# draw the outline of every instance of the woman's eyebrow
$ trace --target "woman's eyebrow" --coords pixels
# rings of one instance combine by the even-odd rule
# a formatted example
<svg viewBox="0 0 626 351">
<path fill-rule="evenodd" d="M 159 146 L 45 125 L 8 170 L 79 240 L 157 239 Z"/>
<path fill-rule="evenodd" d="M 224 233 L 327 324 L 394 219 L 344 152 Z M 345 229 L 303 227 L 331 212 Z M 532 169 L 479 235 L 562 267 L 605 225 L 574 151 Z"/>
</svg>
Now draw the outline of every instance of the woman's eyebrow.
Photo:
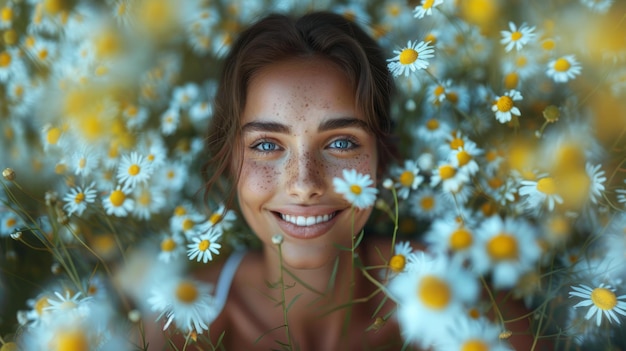
<svg viewBox="0 0 626 351">
<path fill-rule="evenodd" d="M 249 122 L 242 126 L 242 133 L 256 131 L 265 132 L 269 132 L 282 133 L 286 134 L 290 133 L 290 128 L 286 125 L 281 123 L 268 121 L 253 121 Z"/>
<path fill-rule="evenodd" d="M 365 121 L 361 119 L 356 118 L 352 117 L 343 117 L 331 119 L 324 121 L 320 124 L 318 128 L 318 132 L 321 132 L 336 129 L 352 127 L 356 127 L 368 131 L 369 129 Z"/>
</svg>

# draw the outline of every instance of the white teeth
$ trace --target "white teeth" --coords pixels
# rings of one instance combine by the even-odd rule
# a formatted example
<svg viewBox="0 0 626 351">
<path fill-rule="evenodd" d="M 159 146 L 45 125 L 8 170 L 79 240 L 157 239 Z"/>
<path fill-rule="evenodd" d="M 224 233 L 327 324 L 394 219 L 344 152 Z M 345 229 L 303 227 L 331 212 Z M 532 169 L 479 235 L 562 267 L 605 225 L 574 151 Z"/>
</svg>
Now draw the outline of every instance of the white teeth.
<svg viewBox="0 0 626 351">
<path fill-rule="evenodd" d="M 283 214 L 280 214 L 281 218 L 286 221 L 297 225 L 298 226 L 310 226 L 328 221 L 334 217 L 334 213 L 330 214 L 323 215 L 306 217 L 302 216 L 295 216 Z"/>
</svg>

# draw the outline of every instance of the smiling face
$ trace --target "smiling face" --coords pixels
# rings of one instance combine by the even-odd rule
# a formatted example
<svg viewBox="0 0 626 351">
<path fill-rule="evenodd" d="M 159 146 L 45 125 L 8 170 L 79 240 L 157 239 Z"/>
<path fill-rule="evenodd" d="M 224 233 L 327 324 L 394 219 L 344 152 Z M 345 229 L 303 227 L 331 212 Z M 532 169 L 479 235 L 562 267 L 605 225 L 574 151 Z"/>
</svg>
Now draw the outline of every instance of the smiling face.
<svg viewBox="0 0 626 351">
<path fill-rule="evenodd" d="M 318 58 L 283 61 L 264 67 L 251 79 L 247 92 L 247 99 L 241 122 L 242 167 L 237 187 L 238 200 L 245 219 L 266 247 L 272 246 L 271 237 L 276 234 L 282 234 L 284 238 L 282 249 L 284 262 L 294 268 L 315 268 L 332 263 L 338 252 L 335 244 L 350 248 L 352 235 L 363 227 L 372 209 L 356 211 L 353 219 L 351 205 L 340 195 L 334 192 L 332 181 L 334 177 L 342 177 L 342 169 L 356 169 L 359 173 L 368 174 L 375 180 L 377 164 L 376 141 L 355 103 L 354 90 L 347 77 L 332 62 Z"/>
</svg>

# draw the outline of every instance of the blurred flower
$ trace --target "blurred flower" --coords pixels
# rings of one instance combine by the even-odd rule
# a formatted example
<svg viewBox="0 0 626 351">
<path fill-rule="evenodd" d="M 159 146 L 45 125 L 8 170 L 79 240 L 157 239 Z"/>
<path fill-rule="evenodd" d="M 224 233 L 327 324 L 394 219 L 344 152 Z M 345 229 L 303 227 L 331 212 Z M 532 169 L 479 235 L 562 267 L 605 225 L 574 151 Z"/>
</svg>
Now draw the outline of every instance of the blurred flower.
<svg viewBox="0 0 626 351">
<path fill-rule="evenodd" d="M 526 208 L 535 210 L 545 205 L 547 206 L 548 211 L 553 211 L 555 208 L 555 204 L 562 204 L 563 200 L 562 196 L 558 194 L 557 189 L 556 180 L 550 176 L 540 176 L 538 180 L 522 180 L 520 184 L 519 195 L 523 196 L 523 202 Z"/>
<path fill-rule="evenodd" d="M 133 189 L 137 184 L 145 184 L 150 177 L 153 171 L 147 159 L 146 159 L 141 155 L 135 152 L 132 152 L 128 155 L 123 155 L 117 170 L 117 177 L 119 182 L 123 185 Z"/>
<path fill-rule="evenodd" d="M 407 199 L 411 190 L 416 190 L 417 188 L 422 182 L 424 178 L 419 174 L 420 170 L 417 165 L 415 161 L 411 160 L 405 160 L 403 168 L 396 167 L 391 170 L 391 173 L 395 176 L 396 180 L 396 188 L 398 188 L 398 197 L 401 199 Z"/>
<path fill-rule="evenodd" d="M 190 279 L 173 277 L 174 278 L 166 281 L 152 289 L 148 302 L 152 311 L 159 313 L 157 321 L 163 318 L 167 318 L 162 330 L 165 330 L 174 322 L 175 327 L 187 334 L 194 331 L 200 334 L 205 330 L 208 330 L 211 323 L 216 316 L 216 307 L 213 303 L 213 298 L 210 294 L 212 286 L 208 284 L 198 282 Z"/>
<path fill-rule="evenodd" d="M 123 187 L 119 185 L 111 191 L 107 196 L 103 198 L 103 205 L 107 215 L 114 215 L 118 217 L 126 217 L 134 209 L 135 205 L 135 201 L 130 197 L 131 193 L 131 189 L 127 186 Z"/>
<path fill-rule="evenodd" d="M 547 64 L 547 69 L 546 73 L 548 77 L 552 78 L 556 83 L 564 83 L 574 78 L 581 73 L 581 67 L 578 61 L 576 60 L 575 55 L 567 55 L 558 58 L 551 61 Z"/>
<path fill-rule="evenodd" d="M 424 17 L 424 16 L 428 16 L 432 15 L 433 8 L 437 7 L 443 3 L 443 0 L 422 0 L 420 5 L 416 6 L 413 11 L 414 13 L 414 17 L 420 19 Z"/>
<path fill-rule="evenodd" d="M 474 319 L 467 317 L 460 317 L 455 320 L 449 331 L 449 336 L 436 343 L 434 349 L 435 351 L 456 350 L 478 350 L 501 351 L 513 351 L 511 347 L 500 339 L 500 328 L 494 325 L 484 318 Z"/>
</svg>

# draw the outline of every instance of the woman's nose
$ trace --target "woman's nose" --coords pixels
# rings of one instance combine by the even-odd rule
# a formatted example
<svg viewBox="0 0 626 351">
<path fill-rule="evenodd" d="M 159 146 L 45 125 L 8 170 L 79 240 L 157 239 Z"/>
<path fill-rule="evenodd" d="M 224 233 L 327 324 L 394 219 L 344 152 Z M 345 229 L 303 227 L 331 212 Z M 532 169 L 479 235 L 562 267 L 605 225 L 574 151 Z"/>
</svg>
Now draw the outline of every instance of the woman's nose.
<svg viewBox="0 0 626 351">
<path fill-rule="evenodd" d="M 302 152 L 295 152 L 291 155 L 286 168 L 285 173 L 287 180 L 287 190 L 290 196 L 297 198 L 300 201 L 306 201 L 320 196 L 325 192 L 327 184 L 325 177 L 325 172 L 320 155 L 314 152 L 306 151 Z"/>
</svg>

